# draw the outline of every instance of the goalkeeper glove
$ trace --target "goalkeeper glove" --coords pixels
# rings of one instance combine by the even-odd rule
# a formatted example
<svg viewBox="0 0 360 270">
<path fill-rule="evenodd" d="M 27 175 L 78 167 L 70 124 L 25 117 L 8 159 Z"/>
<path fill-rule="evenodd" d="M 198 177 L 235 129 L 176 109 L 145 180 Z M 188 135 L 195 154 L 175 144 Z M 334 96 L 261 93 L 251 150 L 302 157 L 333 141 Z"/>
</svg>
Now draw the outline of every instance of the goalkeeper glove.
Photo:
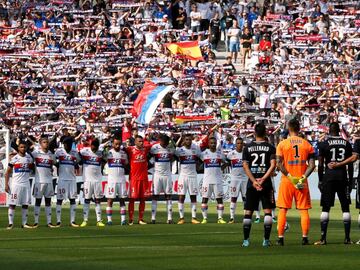
<svg viewBox="0 0 360 270">
<path fill-rule="evenodd" d="M 295 185 L 295 188 L 299 190 L 303 189 L 305 185 L 303 184 L 305 183 L 307 179 L 305 175 L 303 175 L 298 181 Z"/>
<path fill-rule="evenodd" d="M 287 177 L 291 182 L 295 185 L 298 183 L 299 179 L 298 177 L 295 177 L 290 174 L 288 174 Z"/>
</svg>

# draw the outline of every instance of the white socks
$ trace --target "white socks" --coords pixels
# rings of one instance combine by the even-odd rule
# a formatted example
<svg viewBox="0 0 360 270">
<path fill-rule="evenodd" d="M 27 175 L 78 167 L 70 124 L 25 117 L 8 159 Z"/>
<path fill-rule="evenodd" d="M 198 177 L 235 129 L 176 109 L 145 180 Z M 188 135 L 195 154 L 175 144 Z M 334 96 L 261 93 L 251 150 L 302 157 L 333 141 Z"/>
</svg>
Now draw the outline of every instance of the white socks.
<svg viewBox="0 0 360 270">
<path fill-rule="evenodd" d="M 95 206 L 95 210 L 96 214 L 97 222 L 100 222 L 101 220 L 101 213 L 102 215 L 101 210 L 101 206 L 100 204 L 96 204 Z"/>
</svg>

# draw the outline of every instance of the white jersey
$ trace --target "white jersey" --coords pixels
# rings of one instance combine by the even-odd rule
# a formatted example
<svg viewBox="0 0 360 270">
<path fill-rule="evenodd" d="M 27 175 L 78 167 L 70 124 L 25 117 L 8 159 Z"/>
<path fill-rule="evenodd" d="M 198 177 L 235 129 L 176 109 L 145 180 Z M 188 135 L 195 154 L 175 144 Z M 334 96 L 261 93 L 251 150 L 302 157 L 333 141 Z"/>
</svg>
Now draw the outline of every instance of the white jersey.
<svg viewBox="0 0 360 270">
<path fill-rule="evenodd" d="M 81 157 L 82 155 L 83 167 L 83 172 L 84 182 L 102 182 L 102 177 L 101 168 L 103 157 L 103 152 L 99 150 L 95 153 L 89 148 L 85 148 L 80 151 Z"/>
<path fill-rule="evenodd" d="M 222 162 L 226 162 L 225 157 L 221 150 L 217 150 L 214 152 L 212 152 L 208 149 L 207 149 L 201 153 L 201 159 L 204 163 L 204 174 L 203 183 L 212 184 L 222 183 L 222 175 L 221 166 Z"/>
<path fill-rule="evenodd" d="M 150 152 L 154 157 L 155 158 L 154 169 L 154 173 L 163 176 L 167 176 L 171 175 L 171 163 L 172 157 L 174 153 L 173 150 L 168 147 L 164 148 L 158 143 L 151 147 Z"/>
<path fill-rule="evenodd" d="M 117 151 L 113 150 L 112 148 L 108 153 L 106 158 L 108 165 L 108 183 L 115 183 L 126 182 L 124 166 L 128 164 L 128 159 L 127 155 L 123 150 Z"/>
<path fill-rule="evenodd" d="M 237 150 L 232 150 L 227 154 L 227 158 L 230 162 L 231 166 L 231 179 L 234 180 L 247 180 L 247 177 L 243 167 L 243 163 L 242 152 L 239 153 Z"/>
<path fill-rule="evenodd" d="M 61 148 L 56 150 L 55 155 L 58 160 L 59 164 L 58 172 L 59 178 L 59 180 L 65 180 L 76 181 L 75 168 L 78 164 L 80 161 L 80 157 L 76 150 L 72 150 L 68 153 L 65 149 Z"/>
<path fill-rule="evenodd" d="M 194 144 L 192 144 L 190 148 L 191 149 L 189 149 L 184 146 L 176 148 L 175 155 L 179 158 L 180 164 L 179 171 L 179 175 L 194 176 L 198 175 L 197 174 L 196 167 L 196 158 L 201 156 L 201 152 L 199 148 L 199 147 Z"/>
<path fill-rule="evenodd" d="M 16 155 L 10 160 L 9 165 L 13 170 L 12 177 L 12 184 L 20 185 L 25 186 L 29 185 L 29 181 L 31 170 L 33 166 L 33 159 L 30 155 L 26 153 L 24 157 L 18 154 Z"/>
<path fill-rule="evenodd" d="M 49 151 L 45 153 L 40 149 L 36 149 L 38 150 L 34 150 L 31 154 L 35 161 L 36 168 L 35 173 L 35 182 L 40 183 L 52 183 L 53 176 L 53 172 L 52 168 L 55 162 L 56 162 L 56 158 L 54 154 L 53 154 Z"/>
</svg>

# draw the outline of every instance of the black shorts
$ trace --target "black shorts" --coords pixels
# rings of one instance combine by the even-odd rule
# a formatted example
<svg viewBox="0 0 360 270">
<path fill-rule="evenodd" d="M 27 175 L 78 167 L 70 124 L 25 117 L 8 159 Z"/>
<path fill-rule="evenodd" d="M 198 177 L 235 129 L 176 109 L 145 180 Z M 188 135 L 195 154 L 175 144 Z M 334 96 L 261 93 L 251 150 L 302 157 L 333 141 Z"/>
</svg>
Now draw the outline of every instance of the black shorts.
<svg viewBox="0 0 360 270">
<path fill-rule="evenodd" d="M 276 208 L 274 193 L 274 192 L 273 188 L 265 188 L 261 191 L 257 191 L 253 186 L 251 186 L 247 188 L 246 195 L 246 199 L 244 209 L 250 211 L 257 211 L 259 208 L 259 202 L 263 203 L 262 204 L 262 208 L 265 209 L 271 209 Z"/>
<path fill-rule="evenodd" d="M 335 196 L 337 193 L 342 209 L 348 209 L 350 204 L 351 204 L 350 191 L 351 187 L 348 185 L 346 180 L 342 180 L 344 181 L 334 181 L 324 182 L 321 194 L 321 200 L 320 204 L 322 207 L 329 208 L 333 206 L 334 206 L 335 198 Z"/>
</svg>

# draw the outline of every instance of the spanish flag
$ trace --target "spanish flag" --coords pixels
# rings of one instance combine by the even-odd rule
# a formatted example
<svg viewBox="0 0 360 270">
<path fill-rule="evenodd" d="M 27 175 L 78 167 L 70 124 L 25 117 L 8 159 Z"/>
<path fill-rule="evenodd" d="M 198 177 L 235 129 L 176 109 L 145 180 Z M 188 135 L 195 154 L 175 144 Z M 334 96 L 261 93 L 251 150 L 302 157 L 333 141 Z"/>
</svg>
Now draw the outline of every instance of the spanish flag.
<svg viewBox="0 0 360 270">
<path fill-rule="evenodd" d="M 198 41 L 187 41 L 185 42 L 171 43 L 165 44 L 165 45 L 170 52 L 175 55 L 181 55 L 188 59 L 193 60 L 201 60 L 203 59 L 199 45 Z"/>
</svg>

